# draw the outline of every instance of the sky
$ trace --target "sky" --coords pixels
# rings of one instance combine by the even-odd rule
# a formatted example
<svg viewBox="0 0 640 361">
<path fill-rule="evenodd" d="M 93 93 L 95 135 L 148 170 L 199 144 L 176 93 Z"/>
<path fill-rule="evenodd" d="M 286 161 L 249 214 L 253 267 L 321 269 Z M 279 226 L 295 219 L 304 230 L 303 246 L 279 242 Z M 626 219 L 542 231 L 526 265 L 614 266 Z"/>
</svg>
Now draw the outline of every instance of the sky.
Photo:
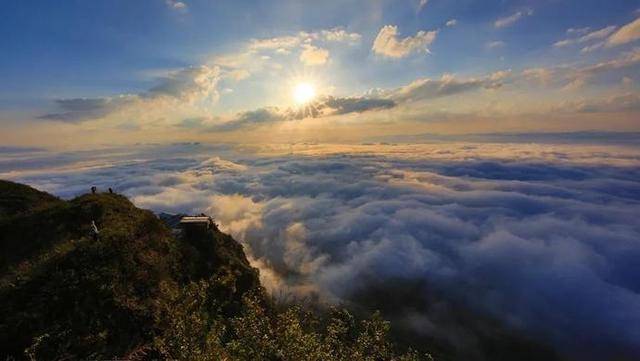
<svg viewBox="0 0 640 361">
<path fill-rule="evenodd" d="M 633 132 L 639 130 L 640 2 L 627 0 L 459 1 L 428 0 L 384 1 L 249 1 L 155 0 L 123 1 L 8 2 L 2 6 L 7 16 L 0 29 L 6 36 L 0 44 L 0 65 L 0 109 L 1 143 L 13 146 L 71 147 L 193 140 L 243 143 L 360 142 L 376 137 L 424 134 L 472 134 L 477 133 L 603 131 Z M 302 86 L 309 94 L 301 101 L 295 92 Z"/>
</svg>

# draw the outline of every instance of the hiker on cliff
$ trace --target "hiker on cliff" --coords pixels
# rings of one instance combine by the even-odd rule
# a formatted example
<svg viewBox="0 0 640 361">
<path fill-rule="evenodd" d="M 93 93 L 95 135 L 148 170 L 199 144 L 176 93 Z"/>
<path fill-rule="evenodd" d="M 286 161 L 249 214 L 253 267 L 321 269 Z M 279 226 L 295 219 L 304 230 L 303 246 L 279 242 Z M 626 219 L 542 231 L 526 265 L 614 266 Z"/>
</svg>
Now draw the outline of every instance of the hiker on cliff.
<svg viewBox="0 0 640 361">
<path fill-rule="evenodd" d="M 110 194 L 113 194 L 113 190 L 110 186 L 108 189 L 108 190 Z"/>
<path fill-rule="evenodd" d="M 92 220 L 91 223 L 91 231 L 92 237 L 94 241 L 97 241 L 99 236 L 99 231 L 96 225 L 94 220 Z"/>
<path fill-rule="evenodd" d="M 96 194 L 97 190 L 97 187 L 96 186 L 92 186 L 91 189 L 92 194 Z"/>
</svg>

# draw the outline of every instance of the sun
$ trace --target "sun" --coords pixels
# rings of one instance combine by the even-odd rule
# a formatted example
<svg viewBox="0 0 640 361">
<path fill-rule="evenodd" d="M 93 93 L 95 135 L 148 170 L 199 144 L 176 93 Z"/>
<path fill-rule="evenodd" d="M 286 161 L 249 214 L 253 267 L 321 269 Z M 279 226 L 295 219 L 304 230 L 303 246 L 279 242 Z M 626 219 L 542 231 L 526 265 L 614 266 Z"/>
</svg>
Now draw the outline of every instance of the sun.
<svg viewBox="0 0 640 361">
<path fill-rule="evenodd" d="M 300 105 L 303 105 L 308 103 L 315 98 L 316 94 L 315 88 L 312 84 L 308 83 L 298 83 L 293 89 L 293 97 L 295 102 Z"/>
</svg>

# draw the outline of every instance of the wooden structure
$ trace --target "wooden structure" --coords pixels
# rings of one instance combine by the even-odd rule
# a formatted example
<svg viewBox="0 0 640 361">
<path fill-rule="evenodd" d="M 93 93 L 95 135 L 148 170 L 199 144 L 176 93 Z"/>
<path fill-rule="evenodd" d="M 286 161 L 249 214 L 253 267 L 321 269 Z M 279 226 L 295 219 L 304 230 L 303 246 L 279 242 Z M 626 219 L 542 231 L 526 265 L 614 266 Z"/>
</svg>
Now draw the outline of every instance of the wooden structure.
<svg viewBox="0 0 640 361">
<path fill-rule="evenodd" d="M 181 218 L 179 223 L 182 229 L 186 231 L 187 230 L 202 230 L 217 229 L 217 225 L 214 223 L 213 218 L 205 215 L 199 216 L 185 216 Z"/>
</svg>

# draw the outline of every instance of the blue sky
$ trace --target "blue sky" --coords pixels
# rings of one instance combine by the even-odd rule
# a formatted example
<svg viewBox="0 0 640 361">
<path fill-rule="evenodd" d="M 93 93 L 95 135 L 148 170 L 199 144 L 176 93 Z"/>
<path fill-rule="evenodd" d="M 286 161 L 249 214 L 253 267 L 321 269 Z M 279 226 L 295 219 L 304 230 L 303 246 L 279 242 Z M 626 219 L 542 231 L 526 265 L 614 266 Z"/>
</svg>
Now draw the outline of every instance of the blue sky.
<svg viewBox="0 0 640 361">
<path fill-rule="evenodd" d="M 428 130 L 435 132 L 491 132 L 503 127 L 486 123 L 486 118 L 508 118 L 509 130 L 535 131 L 533 116 L 548 118 L 548 113 L 575 113 L 568 122 L 543 125 L 539 130 L 578 130 L 606 128 L 595 113 L 617 113 L 608 130 L 638 130 L 637 113 L 640 103 L 637 89 L 640 1 L 553 0 L 543 1 L 419 1 L 246 1 L 150 0 L 146 1 L 45 1 L 13 2 L 3 5 L 7 16 L 0 26 L 1 33 L 9 35 L 0 44 L 0 70 L 0 121 L 11 131 L 3 140 L 13 144 L 38 143 L 24 137 L 37 129 L 54 129 L 70 138 L 100 130 L 127 142 L 154 133 L 153 139 L 196 138 L 225 129 L 224 139 L 237 140 L 229 130 L 266 130 L 273 134 L 289 132 L 278 140 L 294 138 L 319 126 L 352 123 L 355 130 L 379 135 L 390 132 L 382 124 L 400 122 L 397 128 L 408 134 Z M 441 87 L 445 80 L 464 90 L 403 102 L 398 100 L 398 92 L 430 79 L 429 86 Z M 298 83 L 311 83 L 317 95 L 307 104 L 291 104 L 291 93 Z M 328 106 L 327 97 L 349 100 L 349 108 Z M 186 85 L 202 71 L 208 72 L 206 83 Z M 474 80 L 489 79 L 493 81 L 468 92 Z M 88 110 L 84 100 L 98 100 L 98 109 Z M 484 115 L 470 128 L 467 124 L 475 113 Z M 394 101 L 394 106 L 380 107 L 380 98 Z M 146 109 L 157 111 L 164 106 L 168 108 L 161 116 Z M 602 63 L 610 64 L 603 71 L 592 67 Z M 275 43 L 286 40 L 294 41 L 283 48 Z"/>
</svg>

